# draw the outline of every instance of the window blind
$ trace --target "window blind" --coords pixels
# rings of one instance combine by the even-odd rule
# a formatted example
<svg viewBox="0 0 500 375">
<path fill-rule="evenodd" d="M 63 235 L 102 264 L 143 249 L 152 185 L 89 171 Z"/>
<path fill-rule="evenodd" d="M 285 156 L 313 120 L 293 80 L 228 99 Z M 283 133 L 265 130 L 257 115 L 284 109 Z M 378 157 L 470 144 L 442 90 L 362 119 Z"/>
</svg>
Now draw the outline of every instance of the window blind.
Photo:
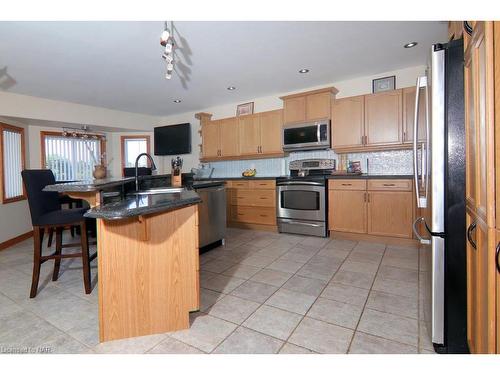
<svg viewBox="0 0 500 375">
<path fill-rule="evenodd" d="M 4 199 L 11 199 L 23 196 L 23 187 L 21 173 L 23 166 L 22 132 L 14 131 L 7 129 L 3 129 L 3 167 L 4 189 Z"/>
<path fill-rule="evenodd" d="M 124 156 L 125 160 L 124 167 L 134 167 L 136 158 L 139 154 L 147 152 L 147 138 L 130 138 L 124 140 L 124 151 L 125 155 Z M 146 167 L 148 166 L 146 158 L 141 158 L 138 164 L 139 167 Z"/>
<path fill-rule="evenodd" d="M 96 139 L 90 139 L 72 138 L 57 136 L 46 136 L 44 141 L 45 153 L 45 167 L 52 170 L 57 181 L 85 180 L 92 179 L 92 174 L 95 163 L 100 161 L 101 150 L 100 149 L 100 140 Z"/>
</svg>

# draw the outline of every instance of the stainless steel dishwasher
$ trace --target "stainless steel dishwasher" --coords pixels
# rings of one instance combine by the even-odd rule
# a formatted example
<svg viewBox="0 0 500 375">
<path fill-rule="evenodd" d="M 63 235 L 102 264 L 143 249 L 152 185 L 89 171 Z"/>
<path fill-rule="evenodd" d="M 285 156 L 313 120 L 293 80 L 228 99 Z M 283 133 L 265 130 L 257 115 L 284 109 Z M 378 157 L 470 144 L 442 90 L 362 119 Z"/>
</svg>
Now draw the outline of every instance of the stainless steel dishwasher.
<svg viewBox="0 0 500 375">
<path fill-rule="evenodd" d="M 226 202 L 225 181 L 209 181 L 207 182 L 197 182 L 193 183 L 193 188 L 199 195 L 202 201 L 198 206 L 199 214 L 199 247 L 202 248 L 218 242 L 223 242 L 226 232 Z"/>
</svg>

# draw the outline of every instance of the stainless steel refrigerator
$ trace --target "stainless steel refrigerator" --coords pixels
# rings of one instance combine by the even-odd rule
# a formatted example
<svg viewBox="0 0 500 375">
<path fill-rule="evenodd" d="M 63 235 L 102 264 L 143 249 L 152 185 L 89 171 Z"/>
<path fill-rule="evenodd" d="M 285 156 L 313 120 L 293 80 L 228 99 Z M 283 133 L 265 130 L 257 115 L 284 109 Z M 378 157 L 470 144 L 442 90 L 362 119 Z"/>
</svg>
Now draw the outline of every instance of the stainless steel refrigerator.
<svg viewBox="0 0 500 375">
<path fill-rule="evenodd" d="M 418 78 L 415 111 L 414 144 L 414 176 L 417 205 L 421 216 L 415 220 L 413 231 L 421 243 L 420 256 L 420 302 L 423 306 L 423 315 L 419 318 L 424 320 L 436 352 L 443 353 L 467 353 L 467 323 L 466 260 L 465 161 L 464 80 L 463 41 L 459 40 L 444 44 L 436 44 L 432 46 L 426 75 Z M 425 112 L 424 126 L 418 123 L 420 110 Z"/>
</svg>

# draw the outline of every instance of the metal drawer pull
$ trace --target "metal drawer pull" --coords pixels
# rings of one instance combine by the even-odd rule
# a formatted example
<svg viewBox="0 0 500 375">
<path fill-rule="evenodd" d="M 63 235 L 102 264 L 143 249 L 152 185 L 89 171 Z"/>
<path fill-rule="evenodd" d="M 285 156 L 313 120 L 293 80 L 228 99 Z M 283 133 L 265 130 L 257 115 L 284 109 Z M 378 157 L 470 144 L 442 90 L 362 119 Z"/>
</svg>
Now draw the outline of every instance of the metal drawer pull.
<svg viewBox="0 0 500 375">
<path fill-rule="evenodd" d="M 384 183 L 383 186 L 397 186 L 393 183 Z"/>
<path fill-rule="evenodd" d="M 425 225 L 425 219 L 424 217 L 420 217 L 415 220 L 413 224 L 413 232 L 417 238 L 420 242 L 422 244 L 428 245 L 431 244 L 431 239 L 427 239 L 422 237 L 419 233 L 417 228 L 417 224 L 421 222 Z"/>
<path fill-rule="evenodd" d="M 477 248 L 476 245 L 476 244 L 472 239 L 472 230 L 473 232 L 476 228 L 476 221 L 472 222 L 474 223 L 471 223 L 467 230 L 467 238 L 472 247 L 475 249 Z"/>
<path fill-rule="evenodd" d="M 352 186 L 352 184 L 350 183 L 343 183 L 340 185 L 345 186 Z"/>
<path fill-rule="evenodd" d="M 500 241 L 497 245 L 496 250 L 496 267 L 498 272 L 500 273 Z"/>
<path fill-rule="evenodd" d="M 262 214 L 259 215 L 262 217 L 268 217 L 268 215 Z"/>
</svg>

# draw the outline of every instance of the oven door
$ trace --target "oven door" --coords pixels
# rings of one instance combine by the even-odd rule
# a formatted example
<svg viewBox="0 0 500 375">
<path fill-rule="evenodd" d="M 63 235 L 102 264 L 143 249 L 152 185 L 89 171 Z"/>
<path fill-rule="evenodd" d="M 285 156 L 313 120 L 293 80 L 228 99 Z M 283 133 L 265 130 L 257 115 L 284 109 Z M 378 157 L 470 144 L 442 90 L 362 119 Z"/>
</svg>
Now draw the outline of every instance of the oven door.
<svg viewBox="0 0 500 375">
<path fill-rule="evenodd" d="M 325 202 L 325 185 L 316 182 L 288 181 L 279 183 L 277 187 L 278 202 L 277 203 L 277 218 L 317 221 L 325 221 L 326 217 Z"/>
</svg>

